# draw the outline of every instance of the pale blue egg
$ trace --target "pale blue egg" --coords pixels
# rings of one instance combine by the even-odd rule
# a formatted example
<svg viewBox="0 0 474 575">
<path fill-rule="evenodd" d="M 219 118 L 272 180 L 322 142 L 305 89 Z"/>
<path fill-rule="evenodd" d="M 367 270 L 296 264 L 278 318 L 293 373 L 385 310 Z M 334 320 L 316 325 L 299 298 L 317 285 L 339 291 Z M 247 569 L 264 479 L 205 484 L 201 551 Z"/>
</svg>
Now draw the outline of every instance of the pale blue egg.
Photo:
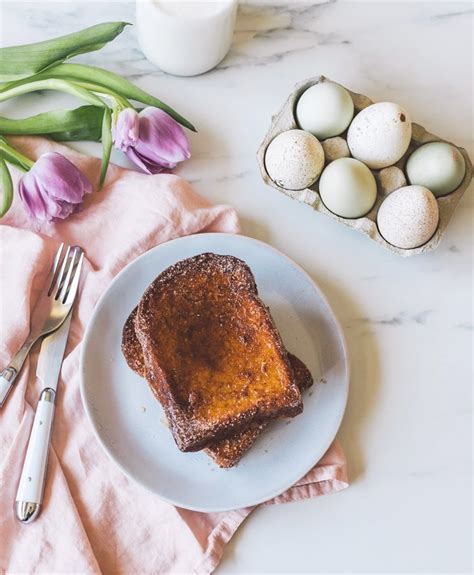
<svg viewBox="0 0 474 575">
<path fill-rule="evenodd" d="M 321 174 L 319 192 L 324 205 L 332 212 L 341 217 L 348 218 L 360 218 L 369 212 L 375 203 L 377 195 L 377 188 L 375 179 L 371 171 L 361 162 L 352 158 L 340 158 L 330 163 Z"/>
<path fill-rule="evenodd" d="M 466 170 L 465 160 L 460 151 L 455 147 L 449 144 L 442 142 L 432 142 L 423 145 L 413 152 L 408 159 L 406 166 L 406 171 L 408 179 L 411 184 L 424 186 L 432 191 L 436 197 L 444 196 L 452 192 L 458 188 L 464 178 Z"/>
<path fill-rule="evenodd" d="M 296 108 L 296 119 L 300 128 L 310 132 L 320 140 L 336 136 L 344 132 L 349 125 L 354 115 L 354 106 L 353 101 L 348 91 L 341 86 L 335 83 L 326 81 L 317 83 L 306 90 L 299 99 Z"/>
</svg>

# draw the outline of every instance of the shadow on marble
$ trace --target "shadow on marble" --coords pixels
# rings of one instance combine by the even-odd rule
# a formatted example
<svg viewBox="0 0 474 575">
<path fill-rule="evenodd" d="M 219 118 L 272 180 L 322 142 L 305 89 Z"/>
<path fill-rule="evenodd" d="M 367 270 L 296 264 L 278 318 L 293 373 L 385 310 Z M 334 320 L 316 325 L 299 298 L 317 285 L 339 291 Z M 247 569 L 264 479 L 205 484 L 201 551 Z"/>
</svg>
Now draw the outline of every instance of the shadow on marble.
<svg viewBox="0 0 474 575">
<path fill-rule="evenodd" d="M 256 238 L 261 241 L 272 245 L 272 235 L 269 227 L 264 223 L 262 219 L 255 218 L 250 218 L 239 214 L 239 218 L 241 225 L 241 233 L 246 236 Z"/>
</svg>

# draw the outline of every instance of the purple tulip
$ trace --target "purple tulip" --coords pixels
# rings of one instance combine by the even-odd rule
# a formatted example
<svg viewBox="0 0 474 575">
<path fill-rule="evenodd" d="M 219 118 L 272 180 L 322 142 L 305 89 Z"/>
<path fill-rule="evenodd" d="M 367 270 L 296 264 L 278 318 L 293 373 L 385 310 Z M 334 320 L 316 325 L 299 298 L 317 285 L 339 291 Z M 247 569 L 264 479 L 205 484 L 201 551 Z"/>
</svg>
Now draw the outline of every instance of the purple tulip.
<svg viewBox="0 0 474 575">
<path fill-rule="evenodd" d="M 139 125 L 138 142 L 124 150 L 127 156 L 144 171 L 150 174 L 154 174 L 173 169 L 180 162 L 190 157 L 189 143 L 182 127 L 165 112 L 157 108 L 147 107 L 138 114 Z"/>
<path fill-rule="evenodd" d="M 92 186 L 90 182 L 79 170 L 75 165 L 59 153 L 53 152 L 43 154 L 22 178 L 19 183 L 19 194 L 29 214 L 38 220 L 45 221 L 51 221 L 56 218 L 64 219 L 77 210 L 82 202 L 85 194 L 92 192 Z"/>
<path fill-rule="evenodd" d="M 119 113 L 117 120 L 112 129 L 112 136 L 115 147 L 125 152 L 126 152 L 129 147 L 133 147 L 137 144 L 139 136 L 139 117 L 136 111 L 131 108 L 126 108 Z"/>
</svg>

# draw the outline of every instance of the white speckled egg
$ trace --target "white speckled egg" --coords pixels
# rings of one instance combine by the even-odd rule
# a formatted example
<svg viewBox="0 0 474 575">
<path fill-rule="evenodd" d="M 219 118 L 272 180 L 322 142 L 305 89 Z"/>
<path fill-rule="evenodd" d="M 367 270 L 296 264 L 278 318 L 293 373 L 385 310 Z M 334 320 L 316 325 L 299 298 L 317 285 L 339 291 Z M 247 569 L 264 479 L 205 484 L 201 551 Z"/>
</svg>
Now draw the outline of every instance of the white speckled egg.
<svg viewBox="0 0 474 575">
<path fill-rule="evenodd" d="M 267 148 L 265 155 L 265 166 L 268 174 L 275 183 L 284 188 L 291 190 L 300 190 L 311 186 L 318 178 L 324 166 L 324 152 L 322 146 L 315 136 L 303 130 L 293 129 L 281 133 L 272 140 Z"/>
<path fill-rule="evenodd" d="M 297 123 L 299 127 L 310 132 L 321 140 L 341 134 L 347 128 L 351 121 L 354 113 L 354 106 L 353 101 L 348 91 L 344 88 L 336 83 L 326 81 L 317 83 L 306 90 L 299 99 L 295 110 Z"/>
<path fill-rule="evenodd" d="M 381 102 L 369 106 L 357 114 L 349 128 L 347 140 L 352 156 L 363 162 L 371 169 L 380 169 L 394 164 L 403 156 L 409 145 L 412 133 L 411 123 L 408 114 L 403 108 L 396 104 L 388 102 Z"/>
<path fill-rule="evenodd" d="M 406 165 L 406 172 L 410 183 L 424 186 L 430 189 L 437 198 L 448 194 L 458 188 L 464 178 L 466 170 L 465 160 L 460 151 L 452 145 L 442 142 L 432 142 L 421 146 L 410 155 Z"/>
<path fill-rule="evenodd" d="M 382 203 L 377 213 L 377 223 L 379 231 L 386 241 L 396 247 L 406 249 L 412 249 L 423 245 L 429 241 L 436 231 L 439 220 L 439 212 L 436 198 L 428 188 L 416 185 L 410 185 L 398 189 L 391 193 Z"/>
<path fill-rule="evenodd" d="M 328 209 L 340 217 L 349 218 L 360 218 L 370 211 L 376 201 L 377 189 L 375 178 L 370 170 L 361 162 L 352 158 L 340 158 L 329 164 L 322 173 L 319 185 L 319 191 L 322 201 Z"/>
</svg>

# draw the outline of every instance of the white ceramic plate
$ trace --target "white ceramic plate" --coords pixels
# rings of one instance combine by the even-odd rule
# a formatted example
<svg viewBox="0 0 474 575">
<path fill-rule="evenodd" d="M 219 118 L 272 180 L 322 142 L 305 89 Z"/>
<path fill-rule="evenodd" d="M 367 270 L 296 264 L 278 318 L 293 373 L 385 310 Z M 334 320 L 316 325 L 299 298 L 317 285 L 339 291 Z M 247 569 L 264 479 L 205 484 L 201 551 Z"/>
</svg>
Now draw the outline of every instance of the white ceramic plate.
<svg viewBox="0 0 474 575">
<path fill-rule="evenodd" d="M 345 344 L 341 329 L 325 297 L 309 276 L 291 260 L 267 244 L 244 236 L 212 233 L 185 237 L 157 246 L 127 266 L 114 280 L 97 305 L 85 335 L 81 360 L 81 390 L 84 406 L 97 436 L 107 453 L 127 475 L 162 498 L 180 507 L 202 511 L 221 511 L 254 505 L 278 495 L 298 480 L 317 463 L 332 442 L 339 427 L 346 403 L 348 390 L 348 368 Z M 260 296 L 270 309 L 287 349 L 303 360 L 312 372 L 315 382 L 314 386 L 304 394 L 304 413 L 292 419 L 272 422 L 237 466 L 227 470 L 220 470 L 203 452 L 183 453 L 178 450 L 166 425 L 162 409 L 145 382 L 128 368 L 120 349 L 122 328 L 129 314 L 153 279 L 167 267 L 182 259 L 207 251 L 237 256 L 248 264 L 255 276 Z"/>
</svg>

